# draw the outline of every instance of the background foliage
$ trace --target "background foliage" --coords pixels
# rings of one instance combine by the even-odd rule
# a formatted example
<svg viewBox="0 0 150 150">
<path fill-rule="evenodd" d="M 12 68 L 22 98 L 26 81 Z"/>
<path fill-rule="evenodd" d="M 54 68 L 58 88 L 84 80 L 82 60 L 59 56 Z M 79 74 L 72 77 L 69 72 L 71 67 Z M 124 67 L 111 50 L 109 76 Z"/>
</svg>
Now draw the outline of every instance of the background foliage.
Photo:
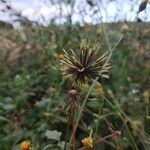
<svg viewBox="0 0 150 150">
<path fill-rule="evenodd" d="M 63 58 L 62 49 L 73 49 L 77 52 L 81 39 L 87 38 L 92 42 L 98 41 L 100 48 L 100 52 L 105 51 L 108 49 L 102 30 L 101 25 L 94 26 L 85 24 L 84 26 L 71 26 L 67 25 L 61 26 L 55 26 L 51 25 L 46 28 L 27 28 L 20 30 L 10 30 L 6 29 L 1 30 L 1 40 L 0 71 L 1 74 L 0 79 L 0 126 L 2 127 L 0 133 L 0 149 L 7 150 L 12 149 L 16 150 L 19 149 L 18 144 L 24 139 L 29 139 L 32 141 L 34 149 L 43 149 L 46 145 L 50 144 L 54 146 L 53 149 L 57 145 L 60 149 L 65 139 L 65 131 L 67 120 L 66 115 L 61 112 L 61 106 L 66 102 L 68 90 L 70 86 L 64 82 L 60 71 L 59 60 Z M 149 124 L 149 86 L 148 82 L 149 74 L 149 42 L 150 36 L 149 24 L 142 23 L 144 24 L 137 24 L 132 28 L 130 28 L 130 24 L 105 24 L 106 30 L 111 46 L 113 46 L 121 34 L 125 36 L 114 52 L 111 60 L 112 68 L 110 72 L 110 79 L 106 80 L 99 80 L 103 87 L 105 96 L 111 103 L 115 104 L 116 102 L 129 118 L 125 119 L 131 119 L 132 124 L 126 120 L 122 121 L 117 115 L 108 116 L 107 119 L 112 122 L 115 128 L 121 130 L 121 136 L 109 140 L 114 146 L 108 146 L 111 144 L 106 144 L 106 149 L 116 147 L 113 149 L 126 149 L 133 148 L 127 131 L 124 126 L 124 122 L 127 125 L 139 149 L 149 148 L 149 139 L 148 134 L 150 133 Z M 96 101 L 89 101 L 86 106 L 87 111 L 83 113 L 77 132 L 78 147 L 81 147 L 81 140 L 84 136 L 88 136 L 89 131 L 89 127 L 95 128 L 95 124 L 96 118 L 89 111 L 94 112 L 94 114 L 98 114 L 98 106 Z M 101 119 L 100 126 L 98 132 L 99 137 L 105 135 L 109 132 L 105 120 Z M 116 113 L 116 108 L 110 107 L 108 103 L 104 101 L 101 116 L 111 113 Z M 79 91 L 80 95 L 84 97 L 89 88 L 88 85 L 84 85 L 81 91 Z M 90 96 L 91 98 L 96 97 L 96 91 L 93 90 Z M 128 29 L 124 27 L 128 25 Z"/>
<path fill-rule="evenodd" d="M 31 141 L 33 150 L 43 150 L 50 149 L 54 150 L 63 149 L 66 137 L 66 129 L 68 122 L 68 116 L 62 112 L 62 107 L 68 98 L 68 91 L 72 87 L 69 83 L 63 79 L 60 66 L 60 59 L 64 59 L 63 49 L 67 50 L 72 49 L 79 54 L 79 47 L 82 40 L 88 39 L 93 45 L 96 41 L 99 45 L 99 53 L 101 54 L 117 46 L 114 51 L 110 60 L 112 67 L 109 73 L 110 79 L 99 79 L 98 81 L 103 86 L 95 85 L 88 97 L 88 101 L 82 114 L 76 134 L 77 142 L 77 148 L 82 147 L 82 138 L 89 136 L 90 129 L 97 130 L 97 138 L 101 138 L 109 134 L 108 121 L 112 124 L 115 129 L 121 131 L 121 135 L 94 144 L 94 150 L 113 149 L 118 150 L 129 149 L 150 150 L 150 125 L 149 78 L 150 64 L 149 60 L 150 52 L 150 32 L 149 23 L 145 23 L 136 15 L 135 22 L 111 23 L 104 23 L 98 24 L 98 22 L 103 22 L 99 14 L 100 10 L 94 11 L 91 15 L 91 19 L 96 14 L 99 20 L 96 25 L 85 22 L 84 17 L 85 10 L 79 13 L 83 17 L 82 24 L 72 25 L 72 19 L 73 12 L 65 16 L 67 21 L 62 25 L 57 25 L 55 18 L 51 20 L 46 27 L 38 22 L 34 22 L 23 16 L 11 7 L 7 1 L 0 0 L 0 4 L 4 3 L 5 9 L 0 11 L 8 12 L 15 17 L 14 22 L 20 22 L 20 28 L 14 30 L 11 24 L 1 21 L 0 24 L 0 128 L 0 150 L 20 150 L 19 143 L 27 139 Z M 81 105 L 90 88 L 90 84 L 83 84 L 78 90 L 80 97 Z M 73 11 L 75 1 L 64 1 L 64 3 L 70 6 Z M 94 4 L 93 7 L 89 0 L 87 0 L 87 4 L 92 11 L 98 5 Z M 71 134 L 71 125 L 69 125 L 70 131 L 68 139 Z M 140 12 L 145 6 L 139 9 Z M 122 37 L 119 43 L 116 42 Z M 99 126 L 96 125 L 99 121 Z"/>
</svg>

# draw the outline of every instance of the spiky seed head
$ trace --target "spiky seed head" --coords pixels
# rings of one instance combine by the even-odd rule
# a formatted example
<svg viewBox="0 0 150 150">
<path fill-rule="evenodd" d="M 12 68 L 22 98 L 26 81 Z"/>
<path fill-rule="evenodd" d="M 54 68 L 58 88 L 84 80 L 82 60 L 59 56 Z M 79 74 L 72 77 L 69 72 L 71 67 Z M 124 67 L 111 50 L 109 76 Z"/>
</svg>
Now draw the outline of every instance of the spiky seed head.
<svg viewBox="0 0 150 150">
<path fill-rule="evenodd" d="M 79 55 L 75 54 L 75 53 L 71 48 L 70 53 L 69 53 L 64 50 L 64 59 L 59 61 L 61 61 L 61 69 L 62 73 L 66 80 L 68 78 L 75 81 L 75 83 L 83 83 L 87 81 L 97 77 L 100 76 L 105 78 L 109 78 L 108 73 L 109 67 L 110 69 L 110 64 L 107 62 L 108 54 L 107 52 L 100 56 L 98 52 L 99 48 L 97 43 L 93 44 L 95 45 L 90 45 L 90 43 L 86 41 L 85 41 L 81 43 L 79 51 L 80 52 Z"/>
</svg>

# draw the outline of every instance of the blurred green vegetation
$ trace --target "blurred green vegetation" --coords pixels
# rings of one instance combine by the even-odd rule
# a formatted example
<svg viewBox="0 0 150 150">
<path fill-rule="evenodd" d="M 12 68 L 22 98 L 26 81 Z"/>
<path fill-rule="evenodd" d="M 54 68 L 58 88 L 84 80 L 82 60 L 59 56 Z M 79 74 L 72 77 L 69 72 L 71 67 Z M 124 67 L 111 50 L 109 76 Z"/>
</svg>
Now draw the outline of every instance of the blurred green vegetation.
<svg viewBox="0 0 150 150">
<path fill-rule="evenodd" d="M 19 143 L 28 138 L 32 143 L 34 149 L 39 150 L 43 150 L 45 146 L 50 145 L 49 149 L 62 149 L 65 139 L 65 131 L 67 123 L 67 117 L 61 110 L 68 96 L 68 90 L 70 90 L 71 86 L 68 82 L 64 81 L 60 71 L 59 59 L 63 59 L 63 50 L 73 49 L 78 54 L 79 43 L 84 39 L 88 39 L 91 43 L 98 42 L 100 49 L 100 53 L 108 51 L 108 48 L 103 31 L 100 25 L 93 26 L 89 24 L 85 24 L 84 26 L 75 26 L 63 25 L 57 26 L 51 25 L 45 28 L 39 27 L 34 27 L 17 30 L 10 30 L 6 29 L 0 30 L 0 37 L 1 41 L 0 48 L 0 131 L 0 150 L 19 150 Z M 111 115 L 106 118 L 110 121 L 116 129 L 121 130 L 122 134 L 119 136 L 108 140 L 110 144 L 105 144 L 105 149 L 134 149 L 130 137 L 124 124 L 126 124 L 137 146 L 141 150 L 150 148 L 150 140 L 149 136 L 150 132 L 149 95 L 149 74 L 150 72 L 149 53 L 150 43 L 149 45 L 150 35 L 149 25 L 145 23 L 143 26 L 137 24 L 131 28 L 124 28 L 124 24 L 105 24 L 107 33 L 111 47 L 113 47 L 121 35 L 125 36 L 115 50 L 110 61 L 112 66 L 109 80 L 99 79 L 99 81 L 102 85 L 105 97 L 113 104 L 118 104 L 121 109 L 128 117 L 124 121 L 117 115 Z M 95 129 L 95 122 L 97 118 L 85 110 L 82 115 L 82 117 L 77 130 L 77 147 L 81 147 L 81 141 L 84 137 L 89 135 L 89 128 Z M 105 101 L 103 100 L 102 116 L 111 113 L 116 113 L 117 107 L 113 108 Z M 106 122 L 102 118 L 98 131 L 98 136 L 104 136 L 109 132 Z M 86 109 L 97 114 L 99 106 L 96 102 L 100 99 L 96 101 L 89 101 L 86 106 Z M 79 90 L 82 104 L 82 99 L 86 94 L 89 88 L 89 84 Z M 94 90 L 94 88 L 89 98 L 97 97 Z M 129 118 L 132 122 L 127 122 Z"/>
</svg>

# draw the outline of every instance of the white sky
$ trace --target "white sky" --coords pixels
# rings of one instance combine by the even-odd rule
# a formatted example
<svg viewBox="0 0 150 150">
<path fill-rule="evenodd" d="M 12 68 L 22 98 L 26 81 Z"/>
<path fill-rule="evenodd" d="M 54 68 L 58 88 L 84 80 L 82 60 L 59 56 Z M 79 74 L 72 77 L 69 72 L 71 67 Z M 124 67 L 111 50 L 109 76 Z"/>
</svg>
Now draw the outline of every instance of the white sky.
<svg viewBox="0 0 150 150">
<path fill-rule="evenodd" d="M 96 23 L 100 21 L 99 19 L 102 14 L 102 21 L 105 22 L 110 22 L 115 20 L 118 21 L 126 21 L 124 20 L 132 21 L 134 20 L 141 0 L 112 0 L 110 3 L 109 0 L 94 0 L 97 1 L 101 10 L 101 15 L 100 13 L 93 15 L 94 11 L 98 10 L 98 6 L 92 7 L 86 3 L 86 0 L 75 0 L 75 4 L 73 10 L 73 14 L 72 19 L 73 23 L 79 22 L 83 22 Z M 51 19 L 54 18 L 58 18 L 56 23 L 64 23 L 65 21 L 65 16 L 67 16 L 71 13 L 71 9 L 69 5 L 65 5 L 64 3 L 59 3 L 51 4 L 47 2 L 50 0 L 10 0 L 9 2 L 12 7 L 17 10 L 17 11 L 22 13 L 22 15 L 27 17 L 31 20 L 37 21 L 43 24 L 48 24 Z M 142 20 L 146 21 L 150 21 L 150 2 L 147 6 L 146 10 L 140 13 L 139 16 Z M 12 19 L 8 13 L 4 13 L 0 12 L 0 20 L 11 21 Z M 0 2 L 0 9 L 4 7 L 3 6 Z M 60 13 L 62 17 L 61 18 L 60 20 Z M 56 2 L 56 0 L 52 1 Z"/>
</svg>

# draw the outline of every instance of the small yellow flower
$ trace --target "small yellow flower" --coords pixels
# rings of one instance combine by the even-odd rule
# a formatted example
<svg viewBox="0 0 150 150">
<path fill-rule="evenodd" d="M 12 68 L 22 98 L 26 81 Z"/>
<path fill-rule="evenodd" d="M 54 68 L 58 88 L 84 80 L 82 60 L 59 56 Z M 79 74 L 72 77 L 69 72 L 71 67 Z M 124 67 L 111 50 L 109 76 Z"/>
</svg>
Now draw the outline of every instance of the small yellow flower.
<svg viewBox="0 0 150 150">
<path fill-rule="evenodd" d="M 64 54 L 59 54 L 58 57 L 60 60 L 64 60 Z"/>
<path fill-rule="evenodd" d="M 84 138 L 82 141 L 83 145 L 87 148 L 92 148 L 93 146 L 93 139 L 90 137 L 86 137 L 88 138 Z"/>
<path fill-rule="evenodd" d="M 97 84 L 96 87 L 95 91 L 96 89 L 96 96 L 101 99 L 104 97 L 104 93 L 103 88 L 101 84 Z"/>
<path fill-rule="evenodd" d="M 31 146 L 31 142 L 28 140 L 26 140 L 20 143 L 21 150 L 29 150 L 29 149 Z"/>
<path fill-rule="evenodd" d="M 64 54 L 60 53 L 60 54 L 55 53 L 54 56 L 56 58 L 60 60 L 64 60 L 65 57 Z"/>
<path fill-rule="evenodd" d="M 149 92 L 148 91 L 144 91 L 143 95 L 145 99 L 146 98 L 149 98 Z"/>
<path fill-rule="evenodd" d="M 56 92 L 56 88 L 52 87 L 51 86 L 48 90 L 49 93 L 55 93 Z"/>
<path fill-rule="evenodd" d="M 138 136 L 140 132 L 142 129 L 142 122 L 139 120 L 133 120 L 131 123 L 131 127 L 133 130 L 133 134 L 136 136 Z"/>
<path fill-rule="evenodd" d="M 150 95 L 148 91 L 144 91 L 143 96 L 146 103 L 148 104 L 149 102 Z"/>
</svg>

